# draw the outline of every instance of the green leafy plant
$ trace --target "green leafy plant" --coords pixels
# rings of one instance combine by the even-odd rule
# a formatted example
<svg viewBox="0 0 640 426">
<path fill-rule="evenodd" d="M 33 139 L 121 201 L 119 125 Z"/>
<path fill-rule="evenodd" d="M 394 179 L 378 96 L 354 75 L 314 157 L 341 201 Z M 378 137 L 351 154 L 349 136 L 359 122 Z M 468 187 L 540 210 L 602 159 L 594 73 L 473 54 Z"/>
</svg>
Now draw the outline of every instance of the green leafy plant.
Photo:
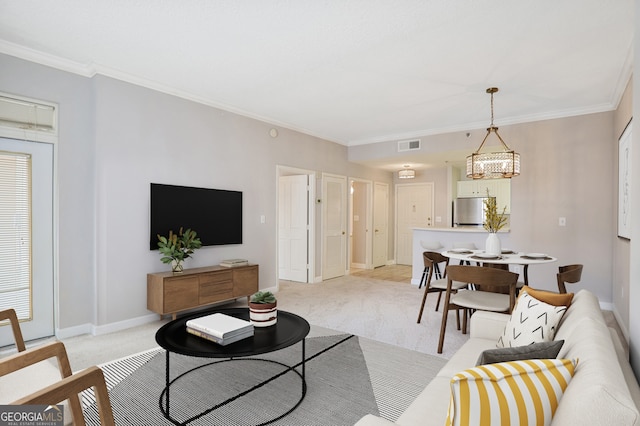
<svg viewBox="0 0 640 426">
<path fill-rule="evenodd" d="M 276 302 L 276 298 L 274 294 L 269 291 L 258 291 L 251 296 L 250 301 L 251 303 L 266 304 L 271 304 Z"/>
<path fill-rule="evenodd" d="M 506 206 L 503 209 L 502 213 L 498 215 L 497 208 L 496 198 L 489 196 L 489 192 L 487 189 L 487 196 L 489 197 L 484 200 L 484 204 L 485 220 L 483 224 L 484 229 L 492 233 L 496 233 L 506 225 L 507 219 L 505 216 Z"/>
<path fill-rule="evenodd" d="M 176 235 L 171 229 L 167 237 L 158 235 L 158 247 L 162 256 L 161 261 L 166 264 L 174 262 L 178 268 L 174 267 L 174 271 L 178 270 L 182 270 L 181 265 L 182 261 L 190 257 L 194 252 L 194 251 L 203 245 L 197 235 L 196 231 L 189 229 L 183 232 L 183 228 L 181 227 Z"/>
</svg>

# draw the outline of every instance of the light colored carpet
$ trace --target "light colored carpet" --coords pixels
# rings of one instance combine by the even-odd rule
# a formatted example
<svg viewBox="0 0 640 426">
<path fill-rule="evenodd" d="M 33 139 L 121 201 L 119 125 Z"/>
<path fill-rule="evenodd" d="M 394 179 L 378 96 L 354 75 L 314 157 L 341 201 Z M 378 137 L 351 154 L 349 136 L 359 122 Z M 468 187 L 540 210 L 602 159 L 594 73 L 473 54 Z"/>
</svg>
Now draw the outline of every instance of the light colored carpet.
<svg viewBox="0 0 640 426">
<path fill-rule="evenodd" d="M 435 311 L 437 294 L 433 293 L 429 295 L 421 323 L 416 323 L 423 290 L 409 284 L 354 276 L 347 276 L 312 284 L 303 284 L 287 281 L 280 281 L 280 290 L 277 295 L 279 308 L 301 315 L 312 324 L 348 333 L 412 350 L 449 359 L 468 339 L 468 334 L 464 335 L 456 329 L 455 313 L 451 311 L 449 315 L 443 353 L 437 354 L 437 347 L 442 317 L 441 311 Z"/>
<path fill-rule="evenodd" d="M 438 294 L 429 294 L 421 324 L 416 323 L 423 290 L 409 284 L 364 277 L 347 276 L 312 284 L 301 284 L 282 280 L 277 295 L 279 308 L 300 315 L 312 325 L 310 337 L 338 332 L 348 333 L 408 349 L 449 359 L 468 338 L 455 328 L 455 315 L 450 312 L 443 354 L 436 353 L 442 315 L 434 310 Z M 64 339 L 72 367 L 75 371 L 94 365 L 103 363 L 156 347 L 155 332 L 169 319 L 165 319 L 114 333 L 95 336 L 85 335 Z M 245 299 L 224 307 L 245 306 Z"/>
</svg>

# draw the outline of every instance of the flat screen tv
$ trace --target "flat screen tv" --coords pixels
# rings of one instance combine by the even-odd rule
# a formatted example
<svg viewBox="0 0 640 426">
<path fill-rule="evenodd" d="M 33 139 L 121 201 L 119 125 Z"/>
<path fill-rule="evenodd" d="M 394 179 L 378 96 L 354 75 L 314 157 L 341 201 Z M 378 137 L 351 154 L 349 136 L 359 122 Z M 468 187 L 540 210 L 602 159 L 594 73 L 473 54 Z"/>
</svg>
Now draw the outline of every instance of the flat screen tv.
<svg viewBox="0 0 640 426">
<path fill-rule="evenodd" d="M 242 192 L 236 191 L 150 183 L 150 250 L 157 250 L 158 234 L 166 237 L 171 229 L 176 234 L 182 226 L 185 230 L 189 228 L 196 231 L 204 246 L 236 244 L 242 244 L 242 215 L 243 201 Z"/>
</svg>

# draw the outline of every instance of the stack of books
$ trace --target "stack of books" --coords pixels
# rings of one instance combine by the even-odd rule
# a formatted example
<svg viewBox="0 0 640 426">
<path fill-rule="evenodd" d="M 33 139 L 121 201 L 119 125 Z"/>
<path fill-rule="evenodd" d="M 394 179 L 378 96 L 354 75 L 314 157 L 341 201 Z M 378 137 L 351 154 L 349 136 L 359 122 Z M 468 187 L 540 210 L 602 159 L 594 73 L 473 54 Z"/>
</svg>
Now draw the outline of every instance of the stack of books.
<svg viewBox="0 0 640 426">
<path fill-rule="evenodd" d="M 241 266 L 248 265 L 248 260 L 244 259 L 228 259 L 221 262 L 220 261 L 220 266 L 227 267 Z"/>
<path fill-rule="evenodd" d="M 213 314 L 193 319 L 186 321 L 187 332 L 200 337 L 224 346 L 254 335 L 254 327 L 252 323 L 248 321 L 221 313 L 215 313 Z"/>
</svg>

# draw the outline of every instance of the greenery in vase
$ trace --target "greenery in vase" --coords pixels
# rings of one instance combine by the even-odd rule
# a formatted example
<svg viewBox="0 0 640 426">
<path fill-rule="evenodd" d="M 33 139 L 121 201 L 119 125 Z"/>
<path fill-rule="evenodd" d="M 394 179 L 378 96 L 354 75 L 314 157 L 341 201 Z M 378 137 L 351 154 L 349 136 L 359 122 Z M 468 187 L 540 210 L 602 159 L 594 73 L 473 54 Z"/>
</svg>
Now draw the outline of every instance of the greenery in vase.
<svg viewBox="0 0 640 426">
<path fill-rule="evenodd" d="M 183 228 L 181 227 L 176 235 L 171 229 L 167 237 L 159 235 L 157 235 L 159 241 L 158 244 L 159 250 L 162 256 L 161 261 L 164 263 L 168 264 L 174 261 L 179 264 L 185 259 L 190 258 L 194 251 L 203 245 L 197 235 L 196 231 L 189 229 L 183 232 Z"/>
<path fill-rule="evenodd" d="M 502 213 L 498 215 L 497 208 L 496 198 L 489 196 L 489 191 L 487 190 L 487 197 L 484 201 L 485 220 L 483 224 L 485 230 L 492 233 L 495 233 L 505 226 L 507 219 L 505 216 L 506 206 L 503 209 Z"/>
<path fill-rule="evenodd" d="M 271 304 L 276 302 L 276 296 L 269 291 L 262 292 L 264 291 L 258 291 L 251 296 L 250 301 L 251 303 L 266 304 Z"/>
</svg>

